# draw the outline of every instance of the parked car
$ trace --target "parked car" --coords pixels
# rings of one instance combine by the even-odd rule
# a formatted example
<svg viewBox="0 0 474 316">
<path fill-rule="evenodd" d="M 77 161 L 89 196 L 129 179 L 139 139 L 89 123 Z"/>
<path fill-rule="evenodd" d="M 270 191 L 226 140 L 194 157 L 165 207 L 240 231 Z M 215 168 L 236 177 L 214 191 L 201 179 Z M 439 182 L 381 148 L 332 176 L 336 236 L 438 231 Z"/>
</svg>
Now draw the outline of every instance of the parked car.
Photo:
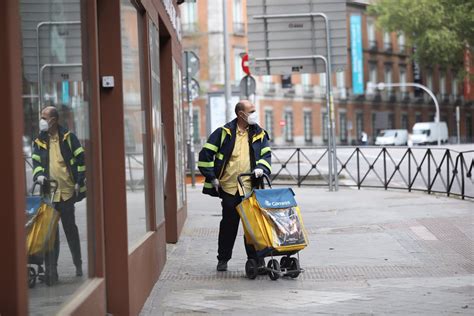
<svg viewBox="0 0 474 316">
<path fill-rule="evenodd" d="M 414 124 L 412 134 L 410 138 L 410 142 L 414 145 L 431 144 L 437 144 L 438 136 L 439 134 L 440 136 L 441 143 L 448 143 L 448 130 L 446 122 L 439 122 L 439 127 L 436 122 L 420 122 Z"/>
<path fill-rule="evenodd" d="M 375 145 L 379 145 L 384 146 L 391 145 L 402 146 L 407 145 L 408 139 L 408 131 L 405 129 L 390 129 L 386 130 L 382 130 L 376 138 Z"/>
</svg>

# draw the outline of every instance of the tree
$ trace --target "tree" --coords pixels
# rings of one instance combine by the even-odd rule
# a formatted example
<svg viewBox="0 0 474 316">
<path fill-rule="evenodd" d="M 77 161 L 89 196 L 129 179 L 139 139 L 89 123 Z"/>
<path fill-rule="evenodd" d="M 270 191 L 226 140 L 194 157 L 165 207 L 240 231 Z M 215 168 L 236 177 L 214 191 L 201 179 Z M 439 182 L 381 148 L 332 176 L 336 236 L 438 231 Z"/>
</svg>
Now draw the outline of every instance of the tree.
<svg viewBox="0 0 474 316">
<path fill-rule="evenodd" d="M 368 9 L 369 14 L 376 16 L 378 26 L 390 32 L 403 32 L 408 41 L 417 48 L 413 58 L 423 66 L 438 64 L 442 67 L 448 67 L 458 71 L 462 69 L 463 53 L 467 46 L 474 47 L 474 0 L 376 0 Z"/>
</svg>

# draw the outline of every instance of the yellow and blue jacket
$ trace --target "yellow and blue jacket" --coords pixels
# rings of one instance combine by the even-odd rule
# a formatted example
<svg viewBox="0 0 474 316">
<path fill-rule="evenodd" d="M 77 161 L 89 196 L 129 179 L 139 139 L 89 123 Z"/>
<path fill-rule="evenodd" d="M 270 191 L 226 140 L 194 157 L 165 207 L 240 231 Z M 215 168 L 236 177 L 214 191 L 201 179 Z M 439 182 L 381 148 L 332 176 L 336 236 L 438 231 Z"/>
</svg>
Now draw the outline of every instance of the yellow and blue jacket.
<svg viewBox="0 0 474 316">
<path fill-rule="evenodd" d="M 221 127 L 216 129 L 209 137 L 206 143 L 200 151 L 199 156 L 198 166 L 201 173 L 205 178 L 203 193 L 213 196 L 220 196 L 211 183 L 212 180 L 221 178 L 230 158 L 235 144 L 237 125 L 237 118 Z M 271 149 L 269 145 L 269 137 L 265 130 L 257 125 L 249 125 L 249 146 L 251 169 L 262 168 L 267 175 L 271 175 Z"/>
<path fill-rule="evenodd" d="M 86 196 L 85 175 L 85 157 L 84 150 L 76 136 L 65 128 L 58 125 L 58 132 L 60 143 L 60 150 L 64 160 L 73 179 L 75 184 L 79 184 L 80 190 L 79 196 L 76 196 L 76 202 L 81 200 Z M 33 152 L 32 156 L 33 166 L 33 181 L 35 181 L 41 175 L 42 175 L 49 179 L 49 136 L 48 132 L 41 132 L 37 139 L 36 138 L 33 144 Z"/>
</svg>

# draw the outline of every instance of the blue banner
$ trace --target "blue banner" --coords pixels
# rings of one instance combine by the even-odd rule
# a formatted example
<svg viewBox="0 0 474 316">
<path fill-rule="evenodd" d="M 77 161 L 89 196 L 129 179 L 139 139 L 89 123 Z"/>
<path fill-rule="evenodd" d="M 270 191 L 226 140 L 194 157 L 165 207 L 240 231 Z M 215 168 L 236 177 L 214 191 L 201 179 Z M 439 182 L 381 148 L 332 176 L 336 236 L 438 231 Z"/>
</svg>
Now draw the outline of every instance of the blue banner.
<svg viewBox="0 0 474 316">
<path fill-rule="evenodd" d="M 69 81 L 62 81 L 62 104 L 64 105 L 68 105 L 69 103 L 70 98 L 69 91 Z"/>
<path fill-rule="evenodd" d="M 364 92 L 363 60 L 362 41 L 361 19 L 361 15 L 352 15 L 350 18 L 350 26 L 351 48 L 352 79 L 353 94 L 363 94 Z"/>
</svg>

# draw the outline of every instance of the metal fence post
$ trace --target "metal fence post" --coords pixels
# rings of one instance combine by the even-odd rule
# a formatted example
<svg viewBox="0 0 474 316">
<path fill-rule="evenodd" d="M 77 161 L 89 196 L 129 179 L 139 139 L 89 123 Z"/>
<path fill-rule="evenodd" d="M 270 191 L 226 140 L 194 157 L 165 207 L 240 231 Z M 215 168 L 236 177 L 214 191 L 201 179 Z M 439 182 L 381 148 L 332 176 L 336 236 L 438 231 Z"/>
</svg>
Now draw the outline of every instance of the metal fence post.
<svg viewBox="0 0 474 316">
<path fill-rule="evenodd" d="M 357 184 L 359 191 L 361 187 L 360 178 L 360 163 L 359 158 L 360 152 L 360 148 L 357 147 L 356 149 L 357 165 Z"/>
<path fill-rule="evenodd" d="M 386 191 L 388 186 L 387 181 L 387 175 L 386 158 L 386 149 L 385 147 L 382 149 L 383 153 L 383 157 L 384 173 L 384 187 Z"/>
<path fill-rule="evenodd" d="M 431 151 L 430 149 L 427 150 L 428 158 L 427 162 L 428 164 L 428 186 L 427 191 L 428 189 L 428 194 L 431 194 L 431 154 L 432 156 Z"/>
<path fill-rule="evenodd" d="M 411 192 L 412 185 L 411 174 L 411 158 L 412 152 L 410 148 L 408 150 L 408 191 Z"/>
<path fill-rule="evenodd" d="M 463 153 L 460 153 L 461 172 L 461 196 L 464 201 L 465 198 L 465 188 L 464 171 L 464 158 Z"/>
<path fill-rule="evenodd" d="M 300 173 L 300 148 L 297 148 L 297 176 L 298 182 L 297 180 L 298 186 L 299 188 L 301 185 L 300 176 L 301 178 Z"/>
</svg>

